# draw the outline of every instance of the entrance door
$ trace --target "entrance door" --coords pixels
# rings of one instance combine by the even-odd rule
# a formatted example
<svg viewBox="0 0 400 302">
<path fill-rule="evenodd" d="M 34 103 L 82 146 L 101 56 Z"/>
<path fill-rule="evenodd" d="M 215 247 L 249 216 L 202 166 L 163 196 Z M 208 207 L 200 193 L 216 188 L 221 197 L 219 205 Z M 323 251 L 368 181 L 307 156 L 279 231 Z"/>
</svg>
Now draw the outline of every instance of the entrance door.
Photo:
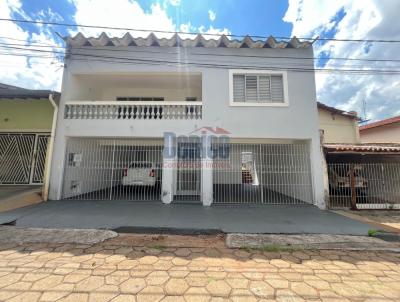
<svg viewBox="0 0 400 302">
<path fill-rule="evenodd" d="M 197 142 L 194 143 L 190 142 L 178 142 L 178 159 L 177 182 L 177 195 L 200 195 L 201 162 L 200 159 L 201 144 Z"/>
</svg>

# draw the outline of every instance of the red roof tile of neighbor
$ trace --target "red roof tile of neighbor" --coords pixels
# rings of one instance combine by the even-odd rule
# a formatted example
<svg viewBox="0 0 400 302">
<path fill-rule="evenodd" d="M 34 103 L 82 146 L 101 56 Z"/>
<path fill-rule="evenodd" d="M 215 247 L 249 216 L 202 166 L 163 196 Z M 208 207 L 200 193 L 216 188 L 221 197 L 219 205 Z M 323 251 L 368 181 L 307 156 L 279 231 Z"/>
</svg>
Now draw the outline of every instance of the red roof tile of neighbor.
<svg viewBox="0 0 400 302">
<path fill-rule="evenodd" d="M 340 152 L 347 153 L 345 152 L 376 153 L 400 153 L 400 144 L 324 144 L 324 147 L 326 151 L 331 152 Z"/>
<path fill-rule="evenodd" d="M 386 125 L 395 123 L 400 122 L 400 116 L 395 116 L 397 117 L 394 117 L 382 120 L 368 124 L 364 125 L 359 127 L 359 130 L 362 131 L 368 129 L 377 127 Z"/>
</svg>

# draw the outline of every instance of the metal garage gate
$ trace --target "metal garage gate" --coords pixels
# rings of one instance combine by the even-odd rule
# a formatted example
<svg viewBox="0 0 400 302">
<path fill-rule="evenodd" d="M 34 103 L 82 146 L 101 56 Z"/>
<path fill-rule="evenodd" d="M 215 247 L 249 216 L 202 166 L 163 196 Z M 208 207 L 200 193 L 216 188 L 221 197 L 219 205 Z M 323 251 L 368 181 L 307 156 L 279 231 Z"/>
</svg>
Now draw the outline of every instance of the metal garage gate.
<svg viewBox="0 0 400 302">
<path fill-rule="evenodd" d="M 310 166 L 310 158 L 307 144 L 243 144 L 214 142 L 213 146 L 214 158 L 213 187 L 214 203 L 280 204 L 298 204 L 313 203 L 313 197 Z"/>
<path fill-rule="evenodd" d="M 329 185 L 329 208 L 347 208 L 354 207 L 358 209 L 400 209 L 400 163 L 396 162 L 388 163 L 332 163 L 328 164 Z"/>
<path fill-rule="evenodd" d="M 163 140 L 151 139 L 125 139 L 71 138 L 67 141 L 62 198 L 86 200 L 130 200 L 134 201 L 155 200 L 161 200 L 162 164 Z"/>
<path fill-rule="evenodd" d="M 39 184 L 43 183 L 43 179 L 47 146 L 50 135 L 33 133 L 29 134 L 25 133 L 0 133 L 0 185 L 21 184 Z"/>
</svg>

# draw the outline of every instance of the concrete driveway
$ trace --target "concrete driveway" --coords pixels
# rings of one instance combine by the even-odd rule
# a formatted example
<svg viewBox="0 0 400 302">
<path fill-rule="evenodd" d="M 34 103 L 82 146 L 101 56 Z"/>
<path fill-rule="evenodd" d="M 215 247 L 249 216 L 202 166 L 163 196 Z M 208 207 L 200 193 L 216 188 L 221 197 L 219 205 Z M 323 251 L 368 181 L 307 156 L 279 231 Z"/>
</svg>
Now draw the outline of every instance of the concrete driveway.
<svg viewBox="0 0 400 302">
<path fill-rule="evenodd" d="M 41 185 L 0 185 L 0 212 L 3 212 L 27 206 L 38 203 L 42 201 L 41 192 Z"/>
<path fill-rule="evenodd" d="M 367 224 L 350 219 L 329 211 L 323 211 L 313 206 L 303 205 L 298 206 L 268 205 L 218 205 L 207 207 L 190 204 L 181 204 L 165 205 L 159 202 L 100 201 L 65 200 L 61 201 L 52 201 L 3 213 L 0 213 L 0 224 L 9 223 L 15 221 L 16 226 L 27 227 L 56 228 L 80 228 L 103 229 L 114 229 L 125 232 L 155 232 L 198 233 L 207 232 L 244 233 L 331 234 L 366 235 L 372 227 Z"/>
</svg>

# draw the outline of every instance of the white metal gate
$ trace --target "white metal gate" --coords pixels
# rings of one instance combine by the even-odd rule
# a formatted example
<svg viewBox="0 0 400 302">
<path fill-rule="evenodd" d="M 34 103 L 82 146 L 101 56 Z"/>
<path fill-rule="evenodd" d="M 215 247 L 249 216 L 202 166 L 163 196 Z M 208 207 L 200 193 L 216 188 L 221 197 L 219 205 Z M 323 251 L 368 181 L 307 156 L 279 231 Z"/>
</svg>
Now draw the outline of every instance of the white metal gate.
<svg viewBox="0 0 400 302">
<path fill-rule="evenodd" d="M 334 208 L 349 208 L 351 207 L 359 209 L 400 209 L 400 163 L 334 163 L 328 164 L 329 186 L 329 191 L 330 195 L 329 202 L 329 207 Z"/>
<path fill-rule="evenodd" d="M 85 200 L 131 200 L 135 201 L 152 200 L 161 200 L 161 195 L 163 139 L 119 139 L 97 138 L 69 138 L 67 142 L 62 197 L 67 198 Z"/>
<path fill-rule="evenodd" d="M 0 185 L 19 184 L 41 184 L 43 180 L 44 169 L 48 142 L 49 138 L 49 134 L 41 134 L 33 133 L 29 134 L 25 133 L 0 133 Z"/>
<path fill-rule="evenodd" d="M 180 141 L 177 146 L 178 148 L 178 156 L 177 179 L 177 195 L 186 196 L 190 195 L 195 196 L 200 196 L 201 171 L 201 162 L 200 158 L 201 148 L 201 142 L 186 142 Z"/>
<path fill-rule="evenodd" d="M 298 204 L 313 203 L 313 197 L 310 166 L 310 158 L 307 144 L 246 144 L 214 142 L 213 146 L 214 158 L 213 187 L 214 203 L 249 203 L 272 204 Z"/>
</svg>

